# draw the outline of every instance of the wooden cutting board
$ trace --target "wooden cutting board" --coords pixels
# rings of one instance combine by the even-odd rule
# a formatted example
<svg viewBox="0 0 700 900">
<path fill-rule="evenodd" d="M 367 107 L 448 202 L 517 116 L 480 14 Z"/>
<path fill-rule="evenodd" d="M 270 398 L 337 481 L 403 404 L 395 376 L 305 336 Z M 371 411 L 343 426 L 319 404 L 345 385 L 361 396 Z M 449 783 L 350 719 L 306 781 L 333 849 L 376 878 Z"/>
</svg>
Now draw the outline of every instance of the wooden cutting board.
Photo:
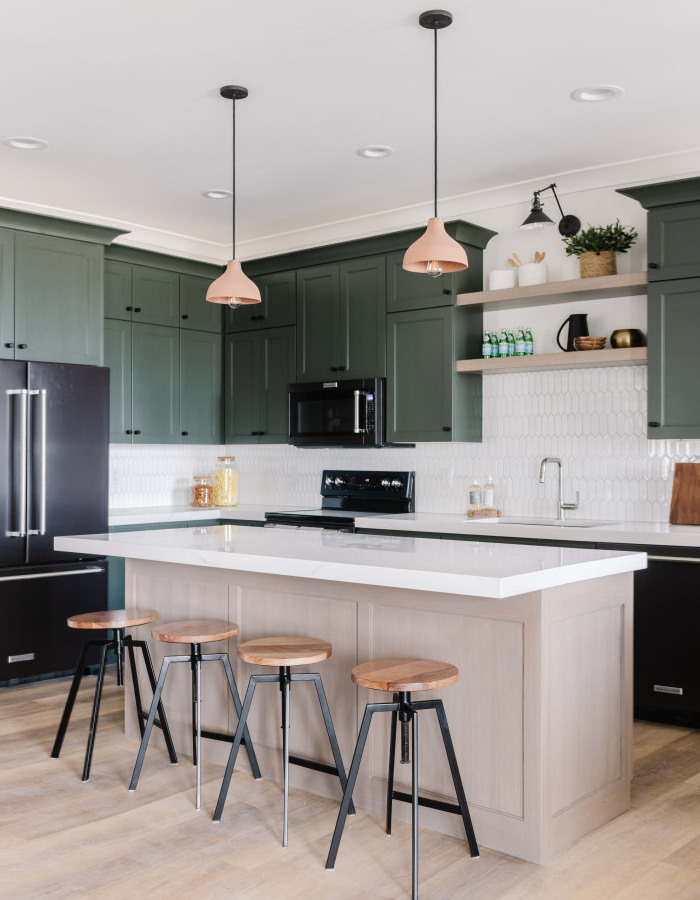
<svg viewBox="0 0 700 900">
<path fill-rule="evenodd" d="M 700 463 L 675 463 L 674 476 L 669 522 L 673 524 L 700 525 Z"/>
</svg>

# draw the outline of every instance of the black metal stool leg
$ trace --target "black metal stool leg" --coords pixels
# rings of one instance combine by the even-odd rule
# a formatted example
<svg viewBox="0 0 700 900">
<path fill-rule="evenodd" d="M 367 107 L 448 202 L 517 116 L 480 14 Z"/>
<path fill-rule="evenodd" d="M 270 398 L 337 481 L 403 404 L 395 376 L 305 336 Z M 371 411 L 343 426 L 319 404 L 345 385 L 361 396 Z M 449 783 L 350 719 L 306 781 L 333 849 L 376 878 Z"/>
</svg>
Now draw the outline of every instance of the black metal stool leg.
<svg viewBox="0 0 700 900">
<path fill-rule="evenodd" d="M 154 721 L 154 725 L 159 726 L 163 732 L 171 764 L 177 764 L 178 760 L 173 741 L 171 735 L 162 701 L 158 704 L 158 717 Z M 149 649 L 146 641 L 135 640 L 128 638 L 133 647 L 137 647 L 141 649 L 152 693 L 156 691 L 156 680 Z M 139 710 L 140 730 L 143 738 L 144 727 L 143 720 L 147 717 L 139 703 Z M 137 676 L 133 675 L 134 684 L 137 684 Z"/>
<path fill-rule="evenodd" d="M 83 645 L 79 657 L 76 670 L 71 685 L 53 747 L 51 754 L 51 758 L 58 758 L 60 753 L 75 702 L 83 675 L 85 667 L 85 662 L 89 648 L 96 645 L 103 646 L 108 641 L 86 641 Z"/>
<path fill-rule="evenodd" d="M 289 711 L 290 689 L 290 667 L 280 667 L 279 673 L 281 697 L 283 760 L 283 847 L 287 847 L 288 832 L 289 768 Z"/>
<path fill-rule="evenodd" d="M 242 709 L 240 698 L 228 655 L 226 654 L 217 654 L 205 657 L 206 659 L 213 658 L 220 658 L 225 670 L 238 719 L 240 720 Z M 254 779 L 261 780 L 261 774 L 251 738 L 246 724 L 246 726 L 243 731 L 242 743 L 246 748 Z"/>
<path fill-rule="evenodd" d="M 412 724 L 412 848 L 412 900 L 418 900 L 418 875 L 419 859 L 418 848 L 419 826 L 418 761 L 418 713 L 414 709 L 411 714 Z"/>
<path fill-rule="evenodd" d="M 469 811 L 460 773 L 442 700 L 435 700 L 435 708 L 438 719 L 459 806 L 465 829 L 471 857 L 475 858 L 479 857 L 479 850 Z"/>
<path fill-rule="evenodd" d="M 341 803 L 333 836 L 326 863 L 326 869 L 333 869 L 350 804 L 371 722 L 372 717 L 375 712 L 393 712 L 398 708 L 398 704 L 394 703 L 367 704 L 361 725 L 352 761 L 348 775 L 347 783 Z"/>
<path fill-rule="evenodd" d="M 201 807 L 201 644 L 192 644 L 192 653 L 194 660 L 194 667 L 193 671 L 194 681 L 195 733 L 196 763 L 196 808 L 198 811 Z"/>
<path fill-rule="evenodd" d="M 242 709 L 223 779 L 213 820 L 220 823 L 225 802 L 234 768 L 237 755 L 243 735 L 252 702 L 255 689 L 259 681 L 277 681 L 279 676 L 264 676 L 252 675 L 250 677 Z"/>
<path fill-rule="evenodd" d="M 82 777 L 83 782 L 88 780 L 93 752 L 103 685 L 108 651 L 116 646 L 114 641 L 110 641 L 105 643 L 102 648 L 100 666 L 97 678 L 92 712 Z"/>
<path fill-rule="evenodd" d="M 332 751 L 342 790 L 344 791 L 347 783 L 347 779 L 343 763 L 324 688 L 322 682 L 320 674 L 316 673 L 308 673 L 310 674 L 293 675 L 291 680 L 313 680 L 316 687 L 317 694 L 330 744 Z M 355 809 L 351 799 L 349 810 L 349 815 L 355 815 Z"/>
<path fill-rule="evenodd" d="M 142 704 L 134 651 L 132 642 L 128 636 L 124 639 L 124 645 L 128 650 L 130 666 L 132 686 L 134 697 L 137 720 L 141 737 L 143 737 L 144 727 L 143 719 Z"/>
<path fill-rule="evenodd" d="M 398 717 L 398 706 L 397 710 L 392 713 L 391 718 L 390 744 L 389 755 L 389 763 L 387 785 L 386 828 L 386 834 L 390 836 L 392 829 L 393 795 L 394 789 L 394 775 L 396 748 L 396 737 Z M 393 702 L 398 703 L 398 694 L 393 693 Z"/>
</svg>

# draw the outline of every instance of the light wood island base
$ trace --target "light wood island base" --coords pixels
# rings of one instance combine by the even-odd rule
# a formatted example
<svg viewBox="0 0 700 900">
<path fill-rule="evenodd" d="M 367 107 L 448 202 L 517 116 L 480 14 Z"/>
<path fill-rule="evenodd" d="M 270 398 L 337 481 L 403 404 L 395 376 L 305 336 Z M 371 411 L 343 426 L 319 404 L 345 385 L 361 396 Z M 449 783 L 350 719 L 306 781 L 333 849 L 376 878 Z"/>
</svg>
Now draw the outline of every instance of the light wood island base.
<svg viewBox="0 0 700 900">
<path fill-rule="evenodd" d="M 273 634 L 301 634 L 323 638 L 333 645 L 333 655 L 323 663 L 322 675 L 343 758 L 348 765 L 369 692 L 352 684 L 349 670 L 358 663 L 389 656 L 413 656 L 443 660 L 459 667 L 457 684 L 441 689 L 479 845 L 544 864 L 580 837 L 629 809 L 632 739 L 632 572 L 616 574 L 498 599 L 237 571 L 232 569 L 126 559 L 126 608 L 145 606 L 158 610 L 160 624 L 189 617 L 227 619 L 240 624 L 240 634 L 230 642 L 229 653 L 241 695 L 251 673 L 260 669 L 239 662 L 235 642 Z M 279 690 L 259 690 L 248 722 L 264 778 L 281 781 Z M 291 696 L 291 753 L 332 763 L 316 698 L 296 684 Z M 389 729 L 372 728 L 355 795 L 356 805 L 379 812 L 384 808 Z M 170 675 L 163 698 L 178 753 L 191 753 L 189 669 L 184 665 Z M 453 799 L 437 724 L 426 717 L 421 729 L 421 786 L 438 797 Z M 225 680 L 216 671 L 203 672 L 203 728 L 235 730 L 235 715 L 229 705 Z M 291 784 L 340 801 L 337 778 L 292 766 Z M 461 837 L 459 817 L 421 808 L 421 825 Z M 230 744 L 203 741 L 203 759 L 225 764 Z M 240 754 L 234 779 L 249 778 L 248 791 L 259 789 L 246 770 L 247 760 Z M 137 750 L 138 726 L 127 704 L 126 729 Z M 147 754 L 142 775 L 164 762 L 161 754 Z M 156 671 L 165 650 L 151 641 Z M 407 818 L 411 806 L 396 803 L 395 816 Z M 143 626 L 133 636 L 150 639 L 150 627 Z M 397 765 L 397 784 L 408 782 L 403 773 Z M 388 695 L 372 692 L 373 702 Z M 223 817 L 237 815 L 232 805 Z"/>
</svg>

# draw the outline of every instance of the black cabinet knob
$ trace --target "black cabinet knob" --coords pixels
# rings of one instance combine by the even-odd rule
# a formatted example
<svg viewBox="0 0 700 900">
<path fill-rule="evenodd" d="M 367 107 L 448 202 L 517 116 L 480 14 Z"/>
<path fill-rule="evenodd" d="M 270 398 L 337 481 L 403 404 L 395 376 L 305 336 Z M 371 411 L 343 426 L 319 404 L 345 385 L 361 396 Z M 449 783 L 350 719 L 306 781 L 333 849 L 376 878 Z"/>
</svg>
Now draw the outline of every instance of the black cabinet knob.
<svg viewBox="0 0 700 900">
<path fill-rule="evenodd" d="M 347 370 L 345 366 L 339 366 L 337 370 L 343 372 L 344 372 Z"/>
<path fill-rule="evenodd" d="M 141 431 L 139 430 L 134 430 L 134 432 L 132 432 L 136 435 L 140 435 L 141 433 Z"/>
<path fill-rule="evenodd" d="M 137 307 L 134 307 L 134 312 L 138 313 L 142 311 L 141 308 Z"/>
<path fill-rule="evenodd" d="M 442 431 L 445 432 L 449 432 L 452 430 L 451 427 L 452 426 L 443 426 Z"/>
<path fill-rule="evenodd" d="M 131 306 L 127 306 L 125 310 L 130 312 L 133 311 L 133 307 Z"/>
<path fill-rule="evenodd" d="M 332 372 L 336 372 L 338 371 L 338 367 L 332 367 L 334 366 L 330 367 L 330 371 Z"/>
<path fill-rule="evenodd" d="M 28 345 L 26 343 L 22 343 L 17 345 L 19 349 L 27 349 Z"/>
<path fill-rule="evenodd" d="M 659 268 L 659 264 L 654 262 L 649 262 L 648 264 L 648 268 L 653 269 L 657 269 Z"/>
<path fill-rule="evenodd" d="M 125 434 L 129 435 L 133 434 L 133 431 L 131 430 L 126 430 Z"/>
<path fill-rule="evenodd" d="M 181 434 L 183 436 L 188 436 L 188 431 L 182 431 Z"/>
<path fill-rule="evenodd" d="M 186 314 L 184 314 L 180 317 L 184 320 L 186 320 L 190 317 Z"/>
<path fill-rule="evenodd" d="M 443 289 L 442 292 L 442 294 L 447 295 L 451 294 L 451 289 Z"/>
<path fill-rule="evenodd" d="M 660 427 L 660 423 L 658 422 L 651 421 L 647 423 L 649 427 Z"/>
<path fill-rule="evenodd" d="M 5 343 L 5 345 L 3 345 L 7 348 L 14 348 L 16 344 L 12 343 Z"/>
</svg>

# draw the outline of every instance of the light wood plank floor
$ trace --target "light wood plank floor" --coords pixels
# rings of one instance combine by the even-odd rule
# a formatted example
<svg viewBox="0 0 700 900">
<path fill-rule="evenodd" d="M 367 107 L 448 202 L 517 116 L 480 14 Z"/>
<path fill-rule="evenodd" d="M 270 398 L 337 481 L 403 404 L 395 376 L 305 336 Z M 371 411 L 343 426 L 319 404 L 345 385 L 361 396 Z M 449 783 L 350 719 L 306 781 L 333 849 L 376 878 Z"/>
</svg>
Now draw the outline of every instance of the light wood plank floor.
<svg viewBox="0 0 700 900">
<path fill-rule="evenodd" d="M 221 825 L 211 821 L 223 768 L 207 764 L 203 770 L 203 810 L 194 810 L 194 770 L 187 760 L 173 768 L 163 750 L 151 749 L 136 793 L 127 790 L 137 747 L 121 733 L 123 693 L 111 681 L 106 687 L 90 782 L 80 781 L 93 681 L 88 679 L 79 699 L 60 760 L 48 757 L 68 687 L 66 680 L 0 690 L 0 896 L 14 900 L 37 898 L 226 898 L 266 900 L 394 900 L 410 896 L 410 826 L 398 823 L 391 838 L 383 834 L 381 817 L 361 811 L 348 822 L 334 871 L 326 872 L 324 863 L 337 812 L 335 803 L 298 791 L 291 792 L 289 849 L 281 848 L 281 789 L 277 784 L 235 773 Z M 517 900 L 528 898 L 547 900 L 700 900 L 700 732 L 639 722 L 635 726 L 635 773 L 631 811 L 580 841 L 546 868 L 484 849 L 480 860 L 470 860 L 464 842 L 422 830 L 420 892 L 423 900 Z"/>
</svg>

